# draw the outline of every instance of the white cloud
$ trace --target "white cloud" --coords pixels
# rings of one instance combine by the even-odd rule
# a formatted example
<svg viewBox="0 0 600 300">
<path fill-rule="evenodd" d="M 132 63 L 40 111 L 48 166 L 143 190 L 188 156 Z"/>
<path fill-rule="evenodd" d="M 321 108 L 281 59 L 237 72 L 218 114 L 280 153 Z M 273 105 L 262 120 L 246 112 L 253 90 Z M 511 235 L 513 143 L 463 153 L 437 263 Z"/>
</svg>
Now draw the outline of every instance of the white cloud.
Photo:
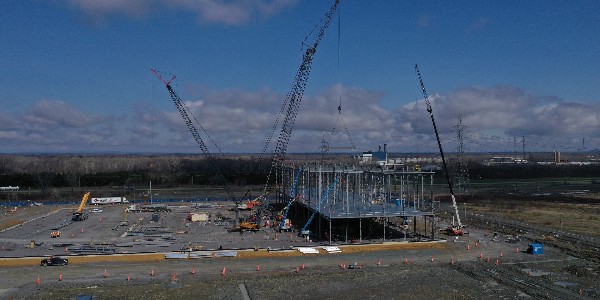
<svg viewBox="0 0 600 300">
<path fill-rule="evenodd" d="M 439 132 L 444 134 L 443 141 L 450 144 L 455 143 L 456 127 L 460 114 L 473 143 L 480 144 L 476 150 L 482 151 L 497 150 L 511 151 L 514 147 L 514 138 L 517 137 L 519 141 L 525 135 L 531 150 L 538 146 L 537 150 L 543 150 L 547 151 L 565 149 L 577 149 L 571 142 L 585 137 L 594 137 L 596 128 L 600 127 L 600 105 L 596 103 L 573 103 L 563 101 L 555 97 L 542 97 L 527 94 L 523 89 L 506 86 L 499 86 L 490 88 L 478 87 L 463 88 L 444 95 L 434 95 L 430 97 Z M 409 120 L 413 133 L 422 134 L 431 134 L 433 129 L 423 99 L 417 103 L 412 103 L 399 109 L 402 118 Z M 449 146 L 449 150 L 454 150 L 455 144 Z"/>
<path fill-rule="evenodd" d="M 148 15 L 152 13 L 157 13 L 164 9 L 169 9 L 189 12 L 197 15 L 198 20 L 203 23 L 211 23 L 231 25 L 237 25 L 247 23 L 254 17 L 264 18 L 273 15 L 286 8 L 295 4 L 298 0 L 232 0 L 228 1 L 216 0 L 105 0 L 68 0 L 68 4 L 85 13 L 85 15 L 95 22 L 99 22 L 112 15 L 125 15 L 137 17 Z"/>
<path fill-rule="evenodd" d="M 47 128 L 64 127 L 79 128 L 88 127 L 102 121 L 101 118 L 95 116 L 91 116 L 62 101 L 46 100 L 42 100 L 35 103 L 32 107 L 29 114 L 25 118 L 28 123 L 32 125 L 39 125 Z"/>
<path fill-rule="evenodd" d="M 469 87 L 443 94 L 432 94 L 431 100 L 437 125 L 445 151 L 452 152 L 456 146 L 456 125 L 461 114 L 465 127 L 465 145 L 468 151 L 514 151 L 516 137 L 520 148 L 521 136 L 526 137 L 528 151 L 539 150 L 547 151 L 576 149 L 584 136 L 589 148 L 598 148 L 597 130 L 600 126 L 600 103 L 573 103 L 550 97 L 542 97 L 527 94 L 524 90 L 515 87 L 501 86 L 497 87 Z M 146 102 L 132 106 L 132 112 L 121 116 L 104 116 L 86 112 L 64 101 L 41 100 L 22 112 L 9 114 L 0 111 L 0 143 L 5 151 L 16 152 L 80 152 L 122 151 L 137 152 L 200 152 L 181 117 L 174 107 L 165 112 Z M 358 151 L 375 150 L 377 145 L 388 144 L 388 149 L 394 152 L 437 151 L 432 125 L 423 100 L 400 106 L 393 110 L 385 110 L 380 103 L 384 96 L 383 92 L 366 90 L 356 87 L 334 86 L 315 95 L 306 95 L 302 101 L 287 152 L 317 152 L 323 139 L 330 141 L 330 146 L 339 147 L 356 146 Z M 217 90 L 204 87 L 198 90 L 199 99 L 185 101 L 188 107 L 223 152 L 261 152 L 284 97 L 267 88 L 256 90 L 229 89 Z M 211 153 L 219 152 L 198 125 L 197 128 Z M 267 150 L 272 152 L 280 132 L 278 127 Z M 341 98 L 342 115 L 337 114 Z M 164 98 L 169 97 L 165 90 Z"/>
</svg>

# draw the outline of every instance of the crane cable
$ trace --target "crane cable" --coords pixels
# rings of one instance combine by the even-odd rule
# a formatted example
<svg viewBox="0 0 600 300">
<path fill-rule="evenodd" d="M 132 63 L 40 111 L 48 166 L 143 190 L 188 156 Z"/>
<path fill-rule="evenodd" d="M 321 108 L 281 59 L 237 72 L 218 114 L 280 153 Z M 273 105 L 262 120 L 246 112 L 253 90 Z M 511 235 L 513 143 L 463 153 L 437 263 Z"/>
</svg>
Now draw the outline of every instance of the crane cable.
<svg viewBox="0 0 600 300">
<path fill-rule="evenodd" d="M 324 146 L 325 147 L 324 152 L 327 152 L 330 144 L 339 122 L 341 120 L 345 133 L 348 137 L 352 149 L 355 150 L 356 148 L 342 114 L 342 90 L 341 67 L 340 59 L 341 55 L 341 8 L 339 8 L 338 19 L 338 26 L 337 49 L 337 60 L 338 82 L 339 89 L 338 94 L 339 103 L 338 108 L 338 114 L 335 126 L 332 129 L 329 136 L 329 139 Z"/>
</svg>

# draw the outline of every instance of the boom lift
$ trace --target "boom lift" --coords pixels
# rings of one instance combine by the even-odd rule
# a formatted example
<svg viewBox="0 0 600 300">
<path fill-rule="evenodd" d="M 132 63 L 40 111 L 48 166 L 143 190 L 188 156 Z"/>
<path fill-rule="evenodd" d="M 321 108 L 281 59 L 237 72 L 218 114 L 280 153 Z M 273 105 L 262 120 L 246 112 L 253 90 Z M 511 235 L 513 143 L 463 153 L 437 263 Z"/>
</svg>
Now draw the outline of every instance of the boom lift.
<svg viewBox="0 0 600 300">
<path fill-rule="evenodd" d="M 320 211 L 320 208 L 323 203 L 328 197 L 329 195 L 333 190 L 336 185 L 338 180 L 339 180 L 339 177 L 336 177 L 333 182 L 332 184 L 327 191 L 322 197 L 317 207 L 307 222 L 301 230 L 299 234 L 301 236 L 307 236 L 310 234 L 309 227 L 316 214 Z"/>
<path fill-rule="evenodd" d="M 90 195 L 90 192 L 86 192 L 88 193 L 85 193 L 79 206 L 76 212 L 73 213 L 72 217 L 72 221 L 82 221 L 88 218 L 88 216 L 85 212 L 84 214 L 84 209 Z"/>
<path fill-rule="evenodd" d="M 452 200 L 452 204 L 457 223 L 452 225 L 446 229 L 446 233 L 453 236 L 461 236 L 464 234 L 463 227 L 464 227 L 461 222 L 458 208 L 454 194 L 453 189 L 452 183 L 450 179 L 444 154 L 435 121 L 433 114 L 432 107 L 430 102 L 420 73 L 417 65 L 415 65 L 415 70 L 418 77 L 419 81 L 422 91 L 427 107 L 427 111 L 429 112 L 433 126 L 439 150 L 441 155 L 443 166 Z"/>
<path fill-rule="evenodd" d="M 296 175 L 292 188 L 290 191 L 290 200 L 286 206 L 283 210 L 283 216 L 281 221 L 279 225 L 279 231 L 281 232 L 286 231 L 290 231 L 291 229 L 291 224 L 288 222 L 287 217 L 290 208 L 292 204 L 297 198 L 295 194 L 296 194 L 296 189 L 299 178 L 303 170 L 302 166 Z"/>
</svg>

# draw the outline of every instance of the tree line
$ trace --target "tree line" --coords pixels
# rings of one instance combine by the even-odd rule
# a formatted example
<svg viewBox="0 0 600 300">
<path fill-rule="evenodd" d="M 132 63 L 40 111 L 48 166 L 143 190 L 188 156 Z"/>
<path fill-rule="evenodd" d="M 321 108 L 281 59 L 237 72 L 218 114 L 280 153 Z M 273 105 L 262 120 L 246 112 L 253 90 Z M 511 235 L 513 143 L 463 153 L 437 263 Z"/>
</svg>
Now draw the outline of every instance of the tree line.
<svg viewBox="0 0 600 300">
<path fill-rule="evenodd" d="M 22 189 L 30 188 L 42 190 L 42 194 L 52 188 L 68 188 L 113 186 L 127 188 L 142 185 L 147 185 L 150 180 L 155 185 L 168 186 L 195 185 L 219 185 L 224 181 L 234 185 L 252 185 L 265 183 L 270 166 L 270 160 L 259 160 L 256 156 L 248 155 L 227 156 L 209 159 L 202 155 L 0 155 L 0 186 L 18 186 Z"/>
<path fill-rule="evenodd" d="M 67 188 L 112 186 L 124 188 L 143 185 L 147 185 L 150 180 L 155 185 L 170 186 L 195 185 L 221 185 L 224 180 L 232 185 L 257 185 L 265 183 L 270 166 L 270 159 L 261 159 L 255 154 L 222 156 L 209 159 L 203 155 L 137 155 L 129 154 L 107 155 L 79 155 L 71 154 L 49 155 L 27 155 L 5 154 L 0 156 L 0 186 L 18 186 L 22 189 L 27 188 L 45 190 L 52 188 Z M 523 164 L 506 164 L 486 165 L 476 161 L 468 161 L 468 174 L 471 179 L 516 179 L 566 177 L 600 177 L 600 165 L 581 165 L 567 164 L 559 165 Z M 288 160 L 298 163 L 322 159 L 319 155 L 309 154 L 291 154 Z M 443 176 L 441 169 L 438 175 Z"/>
</svg>

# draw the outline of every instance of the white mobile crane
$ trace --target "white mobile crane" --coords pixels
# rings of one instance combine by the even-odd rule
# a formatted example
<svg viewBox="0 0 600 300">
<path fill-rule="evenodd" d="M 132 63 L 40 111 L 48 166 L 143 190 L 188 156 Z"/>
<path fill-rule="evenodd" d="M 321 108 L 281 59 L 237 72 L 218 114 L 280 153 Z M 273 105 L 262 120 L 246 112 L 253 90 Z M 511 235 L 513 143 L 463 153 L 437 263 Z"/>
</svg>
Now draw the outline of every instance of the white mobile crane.
<svg viewBox="0 0 600 300">
<path fill-rule="evenodd" d="M 432 107 L 430 102 L 420 73 L 417 65 L 415 65 L 415 70 L 418 77 L 419 81 L 422 91 L 427 107 L 427 111 L 429 112 L 433 126 L 439 150 L 441 155 L 443 166 L 452 200 L 452 205 L 454 210 L 454 214 L 457 222 L 446 229 L 446 233 L 453 236 L 461 236 L 464 234 L 463 227 L 464 227 L 460 219 L 459 212 L 455 197 L 454 195 L 452 183 L 449 177 L 447 166 L 444 154 L 440 140 L 435 121 L 434 119 Z"/>
</svg>

